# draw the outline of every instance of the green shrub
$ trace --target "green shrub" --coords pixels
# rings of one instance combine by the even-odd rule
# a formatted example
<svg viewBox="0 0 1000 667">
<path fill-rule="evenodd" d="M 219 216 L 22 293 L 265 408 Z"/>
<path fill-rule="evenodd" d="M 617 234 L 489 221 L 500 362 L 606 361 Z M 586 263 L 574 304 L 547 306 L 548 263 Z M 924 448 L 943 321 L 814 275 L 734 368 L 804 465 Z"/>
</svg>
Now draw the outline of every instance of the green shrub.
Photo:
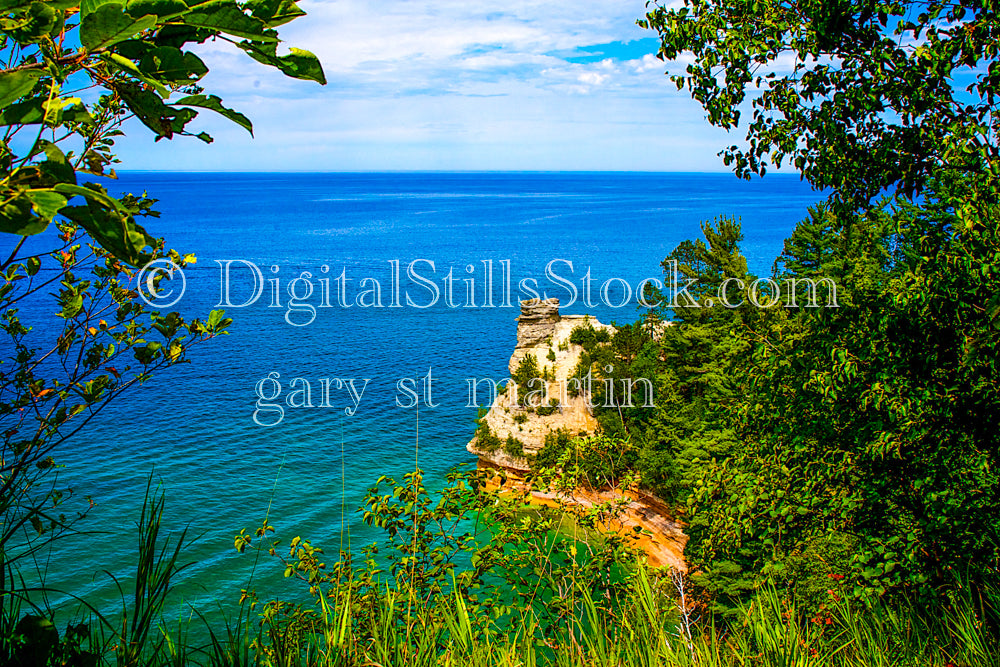
<svg viewBox="0 0 1000 667">
<path fill-rule="evenodd" d="M 529 405 L 527 396 L 533 391 L 543 390 L 546 379 L 550 378 L 554 381 L 554 373 L 546 366 L 544 371 L 539 369 L 535 355 L 529 352 L 520 361 L 511 379 L 517 385 L 517 403 L 531 412 L 535 406 Z"/>
<path fill-rule="evenodd" d="M 581 353 L 579 360 L 567 382 L 567 391 L 570 396 L 575 398 L 583 392 L 584 379 L 592 371 L 592 360 L 590 354 L 585 351 Z"/>
<path fill-rule="evenodd" d="M 514 457 L 523 457 L 524 455 L 523 442 L 512 435 L 508 435 L 507 439 L 503 444 L 503 451 L 507 454 Z"/>
<path fill-rule="evenodd" d="M 560 408 L 559 399 L 551 398 L 547 406 L 540 406 L 536 408 L 536 413 L 540 416 L 546 416 L 550 415 L 554 413 Z"/>
<path fill-rule="evenodd" d="M 535 355 L 529 352 L 520 360 L 516 369 L 511 379 L 517 385 L 518 389 L 521 394 L 525 393 L 531 389 L 531 380 L 540 378 L 540 372 Z"/>
<path fill-rule="evenodd" d="M 499 437 L 494 434 L 485 420 L 485 410 L 481 409 L 479 419 L 476 420 L 478 426 L 475 433 L 476 445 L 479 449 L 488 453 L 492 453 L 501 448 L 502 442 Z"/>
<path fill-rule="evenodd" d="M 600 344 L 608 343 L 611 339 L 610 333 L 605 329 L 596 330 L 588 321 L 586 324 L 575 327 L 572 331 L 569 339 L 571 343 L 581 345 L 586 351 L 590 352 Z"/>
<path fill-rule="evenodd" d="M 538 452 L 533 462 L 532 468 L 532 472 L 537 472 L 544 468 L 551 468 L 557 466 L 559 460 L 563 453 L 569 446 L 573 438 L 572 434 L 566 429 L 557 429 L 546 434 L 543 447 Z"/>
</svg>

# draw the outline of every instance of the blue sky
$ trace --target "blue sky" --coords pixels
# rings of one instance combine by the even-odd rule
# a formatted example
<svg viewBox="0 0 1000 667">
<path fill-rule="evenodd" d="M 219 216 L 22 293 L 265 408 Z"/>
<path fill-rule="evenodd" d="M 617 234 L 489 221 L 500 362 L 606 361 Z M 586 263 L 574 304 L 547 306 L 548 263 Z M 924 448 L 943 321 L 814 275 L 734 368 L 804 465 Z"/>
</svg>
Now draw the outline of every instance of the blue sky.
<svg viewBox="0 0 1000 667">
<path fill-rule="evenodd" d="M 308 49 L 320 56 L 329 82 L 327 86 L 287 79 L 221 43 L 210 43 L 197 49 L 211 69 L 203 84 L 254 121 L 256 138 L 204 111 L 195 123 L 217 139 L 210 147 L 190 138 L 156 143 L 134 123 L 118 146 L 124 169 L 233 170 L 575 170 L 726 171 L 716 153 L 739 138 L 708 126 L 701 108 L 666 79 L 667 65 L 654 58 L 657 44 L 654 34 L 634 25 L 646 10 L 644 0 L 581 0 L 571 3 L 529 0 L 497 0 L 489 3 L 464 0 L 303 0 L 300 4 L 309 14 L 280 29 L 286 44 Z"/>
</svg>

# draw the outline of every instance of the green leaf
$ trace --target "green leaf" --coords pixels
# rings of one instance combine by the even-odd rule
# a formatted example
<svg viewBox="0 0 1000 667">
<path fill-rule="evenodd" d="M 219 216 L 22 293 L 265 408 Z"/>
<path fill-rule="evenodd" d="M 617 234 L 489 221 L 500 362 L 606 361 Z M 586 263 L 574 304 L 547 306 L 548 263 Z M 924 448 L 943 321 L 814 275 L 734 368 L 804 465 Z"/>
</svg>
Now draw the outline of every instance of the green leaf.
<svg viewBox="0 0 1000 667">
<path fill-rule="evenodd" d="M 38 96 L 4 107 L 0 115 L 0 125 L 15 125 L 34 124 L 41 123 L 44 116 L 43 104 L 47 101 L 47 97 L 43 96 Z"/>
<path fill-rule="evenodd" d="M 262 63 L 275 67 L 288 76 L 299 79 L 316 81 L 322 85 L 327 84 L 320 62 L 316 56 L 310 52 L 292 47 L 288 55 L 276 56 L 276 44 L 262 44 L 251 42 L 241 42 L 237 45 L 254 59 Z"/>
<path fill-rule="evenodd" d="M 150 50 L 155 47 L 151 41 L 140 39 L 133 39 L 121 42 L 115 45 L 114 49 L 114 53 L 131 61 L 137 61 Z"/>
<path fill-rule="evenodd" d="M 138 17 L 148 15 L 154 15 L 161 18 L 179 16 L 188 10 L 188 6 L 181 0 L 128 0 L 126 7 L 126 12 L 133 17 Z"/>
<path fill-rule="evenodd" d="M 33 203 L 30 197 L 23 193 L 0 205 L 0 231 L 21 236 L 27 236 L 41 233 L 47 226 L 49 221 L 38 217 L 33 211 Z"/>
<path fill-rule="evenodd" d="M 100 245 L 120 259 L 134 266 L 139 266 L 147 262 L 151 255 L 143 252 L 144 248 L 156 246 L 156 240 L 147 233 L 144 228 L 137 224 L 132 217 L 115 210 L 109 210 L 93 202 L 89 202 L 84 206 L 63 207 L 62 214 L 85 229 Z"/>
<path fill-rule="evenodd" d="M 203 108 L 215 111 L 239 125 L 248 131 L 253 137 L 253 130 L 251 121 L 244 115 L 234 110 L 228 108 L 222 105 L 222 101 L 218 96 L 198 94 L 185 97 L 176 101 L 174 105 L 185 106 L 191 106 Z"/>
<path fill-rule="evenodd" d="M 251 0 L 245 4 L 254 17 L 263 21 L 267 27 L 274 28 L 306 14 L 297 5 L 296 0 Z"/>
<path fill-rule="evenodd" d="M 49 101 L 48 96 L 38 96 L 15 103 L 0 111 L 0 126 L 9 125 L 17 125 L 38 124 L 44 121 L 51 126 L 56 126 L 64 122 L 93 123 L 93 119 L 84 105 L 80 102 L 79 98 L 59 98 Z"/>
<path fill-rule="evenodd" d="M 209 0 L 191 8 L 189 12 L 182 17 L 186 25 L 203 28 L 257 41 L 266 42 L 277 42 L 277 36 L 265 34 L 266 27 L 264 22 L 247 14 L 232 0 Z"/>
<path fill-rule="evenodd" d="M 45 189 L 43 190 L 27 190 L 26 193 L 32 203 L 32 207 L 39 217 L 48 222 L 58 214 L 60 209 L 68 202 L 66 197 L 52 190 Z"/>
<path fill-rule="evenodd" d="M 99 190 L 89 187 L 67 184 L 57 184 L 53 189 L 63 194 L 70 196 L 81 196 L 85 198 L 89 201 L 94 201 L 114 210 L 119 211 L 124 211 L 126 210 L 120 202 L 106 194 L 103 190 Z"/>
<path fill-rule="evenodd" d="M 186 124 L 198 114 L 194 110 L 167 106 L 156 94 L 148 90 L 144 90 L 136 86 L 119 86 L 118 91 L 128 106 L 144 124 L 155 132 L 158 138 L 171 138 L 176 133 L 182 132 Z"/>
<path fill-rule="evenodd" d="M 76 175 L 74 169 L 61 150 L 53 143 L 42 140 L 39 143 L 46 155 L 47 159 L 39 164 L 39 167 L 48 177 L 52 183 L 67 183 L 76 184 Z"/>
<path fill-rule="evenodd" d="M 188 43 L 203 43 L 212 36 L 212 32 L 205 29 L 201 29 L 190 26 L 172 23 L 168 23 L 157 30 L 153 39 L 152 43 L 156 45 L 167 45 L 179 48 Z"/>
<path fill-rule="evenodd" d="M 209 70 L 198 56 L 190 52 L 183 52 L 178 48 L 170 46 L 160 46 L 146 53 L 139 62 L 139 69 L 148 76 L 173 83 L 190 83 L 200 80 Z"/>
<path fill-rule="evenodd" d="M 10 104 L 27 94 L 33 89 L 43 73 L 41 70 L 19 70 L 0 74 L 0 107 L 6 108 Z"/>
<path fill-rule="evenodd" d="M 125 40 L 129 39 L 135 35 L 156 26 L 157 20 L 155 16 L 145 16 L 135 20 L 123 13 L 123 6 L 119 3 L 108 3 L 100 6 L 92 13 L 84 17 L 81 23 L 79 34 L 81 42 L 89 51 L 95 51 Z"/>
<path fill-rule="evenodd" d="M 164 99 L 169 96 L 170 92 L 162 83 L 148 76 L 142 71 L 130 60 L 116 53 L 106 53 L 101 55 L 104 60 L 116 68 L 133 76 L 154 88 L 159 95 Z"/>
<path fill-rule="evenodd" d="M 79 5 L 80 9 L 80 15 L 82 19 L 94 13 L 100 6 L 107 4 L 114 4 L 123 5 L 122 0 L 81 0 Z"/>
</svg>

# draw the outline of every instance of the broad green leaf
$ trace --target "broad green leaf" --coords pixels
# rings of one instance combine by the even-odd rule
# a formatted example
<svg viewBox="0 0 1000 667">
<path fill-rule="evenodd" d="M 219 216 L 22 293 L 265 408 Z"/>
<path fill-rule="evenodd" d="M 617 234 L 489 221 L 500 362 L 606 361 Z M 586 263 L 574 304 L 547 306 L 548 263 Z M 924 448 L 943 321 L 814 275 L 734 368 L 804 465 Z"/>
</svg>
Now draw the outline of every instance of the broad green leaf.
<svg viewBox="0 0 1000 667">
<path fill-rule="evenodd" d="M 17 187 L 22 187 L 34 190 L 41 189 L 48 189 L 58 184 L 64 183 L 75 184 L 76 178 L 75 171 L 62 152 L 55 144 L 41 139 L 37 144 L 44 153 L 47 159 L 36 164 L 27 164 L 17 169 L 10 177 L 9 182 Z"/>
<path fill-rule="evenodd" d="M 213 30 L 240 37 L 263 42 L 277 42 L 277 36 L 265 34 L 266 27 L 262 21 L 247 14 L 232 0 L 209 0 L 193 7 L 182 18 L 186 25 Z"/>
<path fill-rule="evenodd" d="M 23 193 L 0 205 L 0 232 L 4 232 L 22 236 L 34 235 L 44 231 L 48 224 L 48 220 L 42 219 L 33 213 L 33 204 L 31 198 Z"/>
<path fill-rule="evenodd" d="M 126 12 L 134 17 L 138 17 L 146 15 L 155 15 L 161 18 L 179 16 L 188 10 L 188 6 L 181 0 L 129 0 L 126 6 Z"/>
<path fill-rule="evenodd" d="M 189 43 L 202 43 L 211 37 L 213 33 L 209 30 L 175 23 L 168 23 L 157 30 L 151 43 L 157 45 L 165 45 L 180 48 Z"/>
<path fill-rule="evenodd" d="M 52 190 L 46 189 L 44 190 L 27 190 L 26 195 L 30 198 L 33 208 L 38 215 L 45 220 L 49 221 L 56 216 L 61 208 L 68 202 L 66 197 Z"/>
<path fill-rule="evenodd" d="M 161 46 L 147 52 L 139 62 L 139 67 L 143 72 L 151 77 L 173 83 L 190 83 L 200 80 L 209 70 L 198 56 L 190 52 L 183 52 L 178 48 L 170 46 Z"/>
<path fill-rule="evenodd" d="M 89 201 L 94 201 L 110 209 L 117 211 L 125 211 L 123 205 L 116 199 L 110 196 L 102 190 L 98 190 L 88 187 L 64 183 L 55 186 L 53 189 L 58 192 L 70 196 L 80 196 L 85 198 Z"/>
<path fill-rule="evenodd" d="M 100 6 L 92 13 L 84 17 L 81 23 L 79 34 L 82 43 L 89 51 L 95 51 L 128 39 L 141 32 L 156 26 L 157 20 L 155 16 L 145 16 L 135 20 L 122 12 L 123 6 L 118 3 L 109 3 Z"/>
<path fill-rule="evenodd" d="M 75 97 L 58 97 L 51 100 L 47 100 L 42 104 L 45 111 L 45 122 L 54 126 L 60 123 L 64 118 L 64 110 L 78 107 L 82 105 L 82 99 Z"/>
<path fill-rule="evenodd" d="M 80 0 L 80 17 L 82 19 L 92 14 L 101 6 L 107 4 L 116 4 L 120 6 L 124 5 L 123 0 Z"/>
<path fill-rule="evenodd" d="M 13 104 L 0 111 L 0 126 L 9 125 L 25 125 L 38 124 L 44 122 L 52 126 L 56 126 L 66 122 L 76 122 L 84 124 L 93 124 L 93 119 L 86 108 L 78 98 L 58 99 L 50 102 L 46 96 L 40 96 Z"/>
<path fill-rule="evenodd" d="M 38 96 L 6 106 L 0 112 L 0 126 L 12 125 L 33 124 L 41 123 L 44 116 L 44 112 L 43 105 L 47 102 L 47 97 L 43 96 Z"/>
<path fill-rule="evenodd" d="M 176 101 L 174 105 L 183 106 L 193 106 L 212 110 L 231 120 L 247 130 L 253 137 L 253 129 L 251 121 L 244 115 L 232 109 L 226 107 L 222 105 L 222 101 L 218 96 L 200 94 L 185 97 Z"/>
<path fill-rule="evenodd" d="M 310 52 L 292 47 L 289 54 L 284 56 L 276 56 L 276 44 L 260 44 L 252 42 L 241 42 L 237 45 L 254 59 L 261 63 L 273 66 L 288 76 L 299 79 L 316 81 L 322 85 L 327 84 L 320 62 L 316 56 Z"/>
<path fill-rule="evenodd" d="M 142 251 L 147 247 L 156 246 L 156 240 L 152 237 L 128 215 L 107 209 L 95 203 L 90 203 L 85 206 L 71 206 L 62 208 L 62 214 L 85 229 L 99 244 L 117 257 L 134 266 L 142 265 L 150 256 Z"/>
<path fill-rule="evenodd" d="M 305 15 L 305 12 L 298 7 L 296 0 L 251 0 L 244 5 L 250 10 L 253 16 L 263 21 L 267 27 L 272 28 L 282 25 L 298 17 Z"/>
<path fill-rule="evenodd" d="M 69 106 L 62 107 L 59 111 L 58 116 L 58 122 L 73 122 L 85 124 L 93 124 L 94 120 L 85 105 L 77 100 L 77 102 Z"/>
<path fill-rule="evenodd" d="M 114 53 L 132 61 L 137 61 L 147 52 L 155 47 L 150 41 L 139 39 L 132 39 L 126 40 L 115 45 Z"/>
<path fill-rule="evenodd" d="M 198 114 L 190 109 L 178 108 L 167 106 L 157 95 L 150 91 L 141 89 L 136 86 L 122 86 L 117 90 L 129 107 L 144 124 L 155 132 L 158 137 L 172 138 L 175 133 L 182 132 L 186 124 Z"/>
<path fill-rule="evenodd" d="M 7 106 L 30 92 L 43 74 L 42 70 L 19 70 L 0 74 L 0 107 L 6 108 Z"/>
<path fill-rule="evenodd" d="M 57 125 L 63 122 L 93 123 L 93 118 L 78 98 L 59 98 L 50 102 L 46 96 L 38 96 L 12 104 L 0 111 L 0 126 L 7 125 L 19 125 L 38 124 L 44 121 L 51 125 Z"/>
</svg>

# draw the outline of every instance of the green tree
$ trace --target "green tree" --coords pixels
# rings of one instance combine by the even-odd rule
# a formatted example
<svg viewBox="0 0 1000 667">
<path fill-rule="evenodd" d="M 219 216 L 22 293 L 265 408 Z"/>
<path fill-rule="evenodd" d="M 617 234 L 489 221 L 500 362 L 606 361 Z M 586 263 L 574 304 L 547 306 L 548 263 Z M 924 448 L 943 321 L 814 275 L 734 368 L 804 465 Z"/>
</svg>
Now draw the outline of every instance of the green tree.
<svg viewBox="0 0 1000 667">
<path fill-rule="evenodd" d="M 1000 188 L 995 98 L 999 82 L 996 5 L 980 2 L 728 2 L 687 0 L 677 7 L 654 6 L 641 23 L 660 34 L 662 60 L 692 59 L 673 79 L 705 108 L 710 123 L 730 129 L 740 126 L 742 112 L 753 109 L 744 146 L 731 146 L 722 155 L 742 178 L 788 162 L 814 187 L 831 189 L 831 197 L 796 228 L 775 265 L 775 278 L 831 278 L 836 280 L 840 309 L 778 309 L 743 321 L 730 340 L 711 340 L 707 349 L 743 344 L 752 352 L 745 363 L 730 368 L 741 395 L 710 431 L 734 433 L 730 450 L 701 468 L 694 485 L 688 556 L 700 570 L 703 585 L 730 600 L 766 575 L 786 582 L 794 594 L 814 590 L 825 575 L 847 576 L 855 593 L 915 592 L 929 597 L 971 581 L 976 591 L 995 584 L 1000 526 L 987 509 L 998 501 L 1000 482 L 995 476 L 999 446 L 983 415 L 997 412 L 996 333 L 997 205 Z M 894 198 L 877 200 L 882 192 L 895 189 Z"/>
<path fill-rule="evenodd" d="M 298 78 L 326 82 L 320 64 L 313 54 L 293 48 L 288 55 L 277 55 L 278 37 L 275 28 L 303 14 L 294 1 L 251 0 L 240 5 L 234 0 L 211 0 L 186 4 L 177 0 L 6 2 L 1 23 L 3 64 L 0 77 L 3 137 L 0 146 L 0 231 L 24 237 L 42 232 L 53 220 L 70 220 L 85 230 L 94 240 L 119 259 L 136 266 L 149 260 L 156 241 L 136 222 L 143 201 L 111 196 L 100 184 L 78 182 L 78 174 L 113 175 L 110 166 L 116 161 L 111 150 L 125 119 L 136 116 L 159 140 L 186 134 L 210 143 L 213 139 L 203 131 L 193 135 L 188 127 L 202 109 L 213 110 L 252 132 L 250 120 L 224 105 L 218 96 L 207 94 L 199 84 L 209 69 L 197 55 L 182 48 L 211 39 L 231 42 L 255 60 Z M 80 95 L 97 91 L 98 100 L 87 103 Z"/>
<path fill-rule="evenodd" d="M 543 392 L 545 388 L 545 382 L 542 376 L 542 371 L 539 369 L 537 359 L 533 353 L 528 352 L 520 360 L 511 378 L 514 384 L 517 398 L 517 404 L 522 407 L 533 408 L 538 402 L 539 392 Z"/>
<path fill-rule="evenodd" d="M 997 38 L 998 8 L 993 2 L 830 0 L 737 0 L 685 0 L 679 7 L 655 4 L 639 24 L 658 32 L 662 43 L 658 56 L 665 61 L 692 58 L 683 72 L 675 72 L 671 78 L 705 108 L 710 124 L 729 129 L 737 128 L 749 106 L 754 116 L 746 128 L 746 146 L 733 145 L 723 151 L 724 160 L 741 178 L 789 163 L 816 187 L 831 188 L 843 200 L 865 204 L 888 187 L 907 193 L 919 192 L 940 172 L 1000 174 L 995 97 L 1000 90 Z"/>
<path fill-rule="evenodd" d="M 719 304 L 719 294 L 725 281 L 731 278 L 743 281 L 744 289 L 733 283 L 726 289 L 726 297 L 732 305 L 746 300 L 746 287 L 753 279 L 738 245 L 743 239 L 740 222 L 729 218 L 721 218 L 713 223 L 702 223 L 703 239 L 682 242 L 662 263 L 668 293 L 655 295 L 661 301 L 659 318 L 673 322 L 659 333 L 656 354 L 660 370 L 657 410 L 647 412 L 643 430 L 643 446 L 640 465 L 644 482 L 669 499 L 684 500 L 702 466 L 728 451 L 732 443 L 732 433 L 720 420 L 736 397 L 736 389 L 741 376 L 739 371 L 747 356 L 748 346 L 737 330 L 752 313 L 746 305 L 731 309 Z M 691 298 L 669 292 L 683 288 L 689 281 L 696 281 L 686 289 Z"/>
<path fill-rule="evenodd" d="M 851 269 L 843 273 L 841 308 L 775 312 L 766 327 L 752 327 L 753 362 L 746 365 L 743 395 L 728 422 L 738 437 L 728 456 L 703 469 L 693 500 L 689 558 L 703 566 L 701 583 L 731 602 L 765 575 L 785 583 L 793 593 L 818 601 L 829 576 L 846 576 L 854 595 L 905 593 L 929 598 L 971 584 L 977 592 L 995 584 L 1000 552 L 1000 525 L 992 509 L 1000 499 L 1000 442 L 985 415 L 1000 411 L 996 365 L 999 300 L 996 295 L 997 210 L 979 206 L 985 216 L 968 226 L 956 214 L 970 202 L 972 188 L 958 182 L 933 181 L 919 205 L 903 200 L 859 217 L 828 238 Z M 785 266 L 813 270 L 790 252 Z"/>
<path fill-rule="evenodd" d="M 797 224 L 789 238 L 784 241 L 783 250 L 774 263 L 773 272 L 776 277 L 792 277 L 815 278 L 823 277 L 838 278 L 845 274 L 844 254 L 840 252 L 836 244 L 838 237 L 839 224 L 836 216 L 825 203 L 820 203 L 808 209 L 808 217 Z"/>
</svg>

